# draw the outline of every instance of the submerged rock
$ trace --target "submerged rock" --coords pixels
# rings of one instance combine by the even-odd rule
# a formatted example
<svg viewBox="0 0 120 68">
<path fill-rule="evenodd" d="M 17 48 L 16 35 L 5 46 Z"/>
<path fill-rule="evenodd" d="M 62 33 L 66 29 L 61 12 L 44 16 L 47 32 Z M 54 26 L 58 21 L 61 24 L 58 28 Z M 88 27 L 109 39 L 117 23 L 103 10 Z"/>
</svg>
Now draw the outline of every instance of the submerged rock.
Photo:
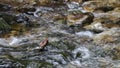
<svg viewBox="0 0 120 68">
<path fill-rule="evenodd" d="M 70 63 L 66 65 L 65 68 L 78 68 L 78 66 L 76 65 L 74 65 Z M 79 63 L 78 61 L 78 64 L 79 65 L 82 65 L 80 64 Z M 76 63 L 77 65 L 77 62 Z"/>
<path fill-rule="evenodd" d="M 105 44 L 103 47 L 104 50 L 103 51 L 101 54 L 102 57 L 107 57 L 110 56 L 108 57 L 112 59 L 110 60 L 119 60 L 120 58 L 120 45 L 119 47 L 120 43 L 116 44 L 114 43 L 112 44 Z"/>
<path fill-rule="evenodd" d="M 113 66 L 109 59 L 103 58 L 99 58 L 98 60 L 100 68 L 101 67 L 106 67 L 109 66 L 107 67 Z"/>
<path fill-rule="evenodd" d="M 10 54 L 13 58 L 20 59 L 25 55 L 21 53 L 23 52 L 10 52 Z"/>
<path fill-rule="evenodd" d="M 49 68 L 53 68 L 55 67 L 51 64 L 47 62 L 43 61 L 32 61 L 34 62 L 29 62 L 26 68 L 40 68 L 44 67 Z M 42 63 L 41 64 L 41 62 L 42 62 Z"/>
<path fill-rule="evenodd" d="M 105 31 L 101 33 L 97 34 L 93 37 L 94 43 L 101 44 L 102 46 L 102 43 L 111 43 L 115 42 L 113 43 L 117 42 L 118 38 L 119 40 L 120 33 L 119 29 L 118 29 L 114 28 L 116 29 L 111 29 L 107 31 Z"/>
</svg>

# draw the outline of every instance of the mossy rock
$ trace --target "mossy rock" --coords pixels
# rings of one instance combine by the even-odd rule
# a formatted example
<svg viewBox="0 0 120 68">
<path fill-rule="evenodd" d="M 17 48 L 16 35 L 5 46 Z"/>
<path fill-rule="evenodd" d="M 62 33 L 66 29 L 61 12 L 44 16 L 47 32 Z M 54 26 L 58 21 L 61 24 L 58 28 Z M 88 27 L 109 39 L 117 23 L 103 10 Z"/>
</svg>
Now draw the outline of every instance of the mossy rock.
<svg viewBox="0 0 120 68">
<path fill-rule="evenodd" d="M 2 18 L 0 18 L 0 31 L 4 31 L 12 29 L 11 28 L 11 26 Z"/>
<path fill-rule="evenodd" d="M 0 13 L 0 17 L 4 19 L 8 24 L 10 24 L 16 21 L 16 16 L 15 16 L 11 14 L 4 13 Z"/>
<path fill-rule="evenodd" d="M 70 14 L 82 14 L 84 13 L 80 10 L 72 10 L 67 12 Z"/>
</svg>

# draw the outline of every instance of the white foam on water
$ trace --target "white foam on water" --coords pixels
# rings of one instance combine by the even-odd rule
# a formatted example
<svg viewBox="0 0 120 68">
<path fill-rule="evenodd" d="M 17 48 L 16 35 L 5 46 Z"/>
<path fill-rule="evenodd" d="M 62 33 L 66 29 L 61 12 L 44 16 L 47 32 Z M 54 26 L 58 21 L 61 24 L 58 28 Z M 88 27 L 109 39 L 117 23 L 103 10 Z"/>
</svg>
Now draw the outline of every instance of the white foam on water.
<svg viewBox="0 0 120 68">
<path fill-rule="evenodd" d="M 70 2 L 72 3 L 67 3 L 68 8 L 73 9 L 79 7 L 79 3 L 75 2 Z"/>
<path fill-rule="evenodd" d="M 24 40 L 31 40 L 35 38 L 35 36 L 30 36 L 26 37 L 28 36 L 20 38 L 19 37 L 15 37 L 11 36 L 12 37 L 6 38 L 8 39 L 0 38 L 0 45 L 4 46 L 8 46 L 12 47 L 16 46 L 14 47 L 18 46 L 28 43 L 30 42 L 24 42 Z"/>
<path fill-rule="evenodd" d="M 81 61 L 76 60 L 71 62 L 70 63 L 79 67 L 83 65 L 79 62 Z"/>
<path fill-rule="evenodd" d="M 48 56 L 53 58 L 53 59 L 58 61 L 62 63 L 63 64 L 67 64 L 67 62 L 66 62 L 61 54 L 57 55 L 50 55 Z"/>
<path fill-rule="evenodd" d="M 90 51 L 85 47 L 80 47 L 78 48 L 73 51 L 74 57 L 76 57 L 77 53 L 79 53 L 80 52 L 82 56 L 82 58 L 86 58 L 85 59 L 90 57 Z"/>
<path fill-rule="evenodd" d="M 20 44 L 18 43 L 22 41 L 22 40 L 15 37 L 14 37 L 10 40 L 12 41 L 8 44 L 11 45 L 15 45 Z"/>
<path fill-rule="evenodd" d="M 93 37 L 95 35 L 91 32 L 89 31 L 83 31 L 75 33 L 77 35 L 82 37 L 83 36 Z"/>
<path fill-rule="evenodd" d="M 0 45 L 6 46 L 10 46 L 9 45 L 8 43 L 10 42 L 6 41 L 6 39 L 0 38 Z"/>
<path fill-rule="evenodd" d="M 42 12 L 53 11 L 55 11 L 51 8 L 47 7 L 37 7 L 35 13 L 34 11 L 34 15 L 35 17 L 39 17 L 38 13 Z"/>
</svg>

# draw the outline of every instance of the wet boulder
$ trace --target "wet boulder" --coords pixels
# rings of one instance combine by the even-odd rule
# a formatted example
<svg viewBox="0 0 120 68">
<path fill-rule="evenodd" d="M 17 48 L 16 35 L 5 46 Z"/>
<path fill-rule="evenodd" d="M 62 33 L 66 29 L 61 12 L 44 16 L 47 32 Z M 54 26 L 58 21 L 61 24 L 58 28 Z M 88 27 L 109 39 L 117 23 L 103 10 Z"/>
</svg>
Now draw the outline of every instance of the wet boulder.
<svg viewBox="0 0 120 68">
<path fill-rule="evenodd" d="M 25 13 L 34 12 L 36 10 L 35 7 L 31 6 L 19 6 L 21 7 L 16 7 L 15 11 L 17 11 L 21 13 Z"/>
<path fill-rule="evenodd" d="M 12 6 L 4 4 L 0 4 L 0 11 L 8 11 L 12 8 L 10 7 Z"/>
<path fill-rule="evenodd" d="M 49 13 L 44 13 L 40 16 L 43 18 L 51 22 L 58 23 L 60 24 L 61 23 L 65 24 L 66 23 L 65 20 L 66 22 L 66 17 L 65 16 L 58 13 L 48 12 Z"/>
<path fill-rule="evenodd" d="M 25 14 L 21 14 L 23 13 L 19 14 L 9 13 L 0 13 L 0 17 L 2 17 L 7 23 L 11 25 L 19 23 L 24 23 L 26 25 L 27 23 L 27 26 L 30 22 L 28 16 Z"/>
<path fill-rule="evenodd" d="M 85 29 L 94 31 L 95 32 L 101 32 L 105 30 L 106 30 L 108 29 L 101 24 L 102 23 L 95 21 L 97 22 L 94 22 L 89 25 L 84 26 Z"/>
<path fill-rule="evenodd" d="M 69 11 L 68 15 L 67 16 L 67 24 L 68 26 L 77 25 L 78 24 L 83 26 L 84 25 L 89 24 L 93 22 L 93 19 L 94 17 L 92 13 L 82 13 L 82 12 L 78 10 L 76 11 Z"/>
<path fill-rule="evenodd" d="M 26 5 L 24 4 L 28 5 L 32 5 L 36 4 L 35 0 L 11 0 L 13 1 L 7 0 L 3 0 L 5 1 L 0 1 L 2 3 L 8 4 L 13 6 L 17 6 Z"/>
<path fill-rule="evenodd" d="M 98 32 L 107 30 L 113 28 L 120 28 L 120 22 L 119 24 L 120 20 L 120 16 L 119 9 L 115 9 L 114 11 L 111 11 L 107 13 L 94 13 L 95 19 L 94 17 L 93 23 L 92 23 L 89 25 L 84 26 L 84 28 L 88 30 L 92 30 Z"/>
<path fill-rule="evenodd" d="M 18 23 L 22 23 L 26 25 L 30 24 L 29 18 L 24 14 L 19 14 L 17 15 L 16 16 L 16 22 Z"/>
<path fill-rule="evenodd" d="M 83 1 L 81 0 L 67 0 L 70 2 L 74 2 L 81 3 Z"/>
<path fill-rule="evenodd" d="M 119 0 L 100 0 L 102 1 L 96 0 L 91 0 L 93 1 L 88 1 L 84 3 L 83 4 L 84 9 L 89 12 L 91 12 L 98 11 L 98 10 L 103 12 L 107 12 L 113 10 L 114 10 L 114 8 L 119 6 L 120 3 Z"/>
<path fill-rule="evenodd" d="M 15 22 L 16 24 L 16 16 L 11 14 L 5 13 L 0 13 L 0 20 L 1 24 L 0 27 L 1 25 L 0 29 L 2 33 L 4 33 L 9 32 L 12 28 L 12 26 Z"/>
<path fill-rule="evenodd" d="M 48 68 L 54 68 L 54 66 L 50 63 L 43 61 L 36 61 L 38 62 L 34 61 L 33 62 L 29 62 L 27 66 L 25 67 L 28 68 L 32 68 L 30 67 L 35 68 L 39 68 L 43 67 Z M 42 63 L 41 64 L 41 62 L 42 62 Z"/>
<path fill-rule="evenodd" d="M 0 15 L 0 19 L 1 17 L 0 22 L 1 22 L 0 25 L 1 23 L 0 28 L 1 33 L 6 33 L 3 35 L 4 34 L 0 35 L 0 37 L 6 37 L 18 35 L 22 33 L 24 33 L 24 30 L 25 32 L 27 27 L 28 29 L 30 25 L 31 27 L 31 22 L 28 17 L 28 16 L 25 15 L 27 14 L 17 14 L 17 15 L 13 13 L 1 12 Z"/>
<path fill-rule="evenodd" d="M 38 0 L 37 3 L 37 5 L 44 6 L 53 6 L 58 5 L 56 6 L 60 5 L 64 5 L 64 0 Z"/>
</svg>

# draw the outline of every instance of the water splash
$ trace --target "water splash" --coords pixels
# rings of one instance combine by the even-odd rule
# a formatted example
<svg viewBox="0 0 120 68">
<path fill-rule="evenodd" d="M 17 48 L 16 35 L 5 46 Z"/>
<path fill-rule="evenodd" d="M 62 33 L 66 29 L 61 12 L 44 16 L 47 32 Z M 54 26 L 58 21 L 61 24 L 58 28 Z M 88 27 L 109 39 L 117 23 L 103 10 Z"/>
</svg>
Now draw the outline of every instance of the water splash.
<svg viewBox="0 0 120 68">
<path fill-rule="evenodd" d="M 72 3 L 67 3 L 68 8 L 71 9 L 78 8 L 79 7 L 79 3 L 75 2 L 70 2 Z"/>
<path fill-rule="evenodd" d="M 87 36 L 91 38 L 95 35 L 91 32 L 89 31 L 83 31 L 75 33 L 77 35 L 82 37 L 83 36 Z"/>
<path fill-rule="evenodd" d="M 85 47 L 80 47 L 78 48 L 73 51 L 74 57 L 75 58 L 76 58 L 78 53 L 80 52 L 82 57 L 82 58 L 86 59 L 90 57 L 90 51 Z"/>
</svg>

